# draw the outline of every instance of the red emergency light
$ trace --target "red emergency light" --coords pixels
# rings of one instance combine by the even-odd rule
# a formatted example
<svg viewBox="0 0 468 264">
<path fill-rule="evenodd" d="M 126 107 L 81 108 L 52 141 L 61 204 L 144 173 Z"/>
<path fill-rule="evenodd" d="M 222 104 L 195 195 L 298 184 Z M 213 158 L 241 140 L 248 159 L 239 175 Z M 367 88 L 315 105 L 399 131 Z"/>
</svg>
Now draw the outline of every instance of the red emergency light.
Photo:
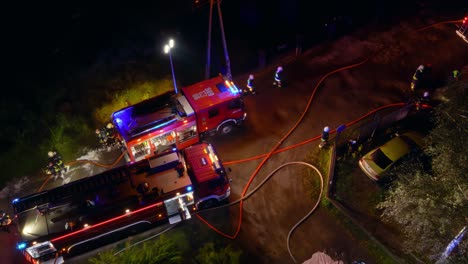
<svg viewBox="0 0 468 264">
<path fill-rule="evenodd" d="M 468 17 L 465 17 L 463 20 L 463 24 L 467 23 L 468 21 Z"/>
</svg>

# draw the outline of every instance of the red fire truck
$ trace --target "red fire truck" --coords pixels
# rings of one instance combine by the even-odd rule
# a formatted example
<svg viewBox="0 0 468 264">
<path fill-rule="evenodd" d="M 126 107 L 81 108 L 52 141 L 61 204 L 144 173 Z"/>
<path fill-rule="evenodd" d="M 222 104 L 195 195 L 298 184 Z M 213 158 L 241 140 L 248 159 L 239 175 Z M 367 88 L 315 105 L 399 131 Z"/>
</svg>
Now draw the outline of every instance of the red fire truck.
<svg viewBox="0 0 468 264">
<path fill-rule="evenodd" d="M 17 248 L 22 250 L 27 260 L 33 263 L 60 263 L 65 259 L 78 255 L 90 250 L 162 224 L 173 224 L 191 218 L 191 214 L 197 211 L 229 197 L 230 193 L 230 182 L 220 160 L 212 145 L 203 142 L 195 144 L 180 151 L 175 149 L 138 162 L 106 171 L 97 175 L 81 179 L 55 188 L 14 200 L 12 204 L 17 220 L 17 225 L 21 240 Z"/>
<path fill-rule="evenodd" d="M 182 149 L 199 141 L 204 135 L 227 134 L 236 126 L 242 124 L 246 117 L 243 101 L 239 90 L 232 81 L 226 80 L 220 76 L 204 81 L 182 88 L 182 94 L 175 95 L 171 92 L 155 97 L 112 113 L 112 121 L 116 128 L 119 139 L 123 142 L 128 154 L 126 157 L 128 162 L 135 162 L 152 156 L 174 147 Z"/>
</svg>

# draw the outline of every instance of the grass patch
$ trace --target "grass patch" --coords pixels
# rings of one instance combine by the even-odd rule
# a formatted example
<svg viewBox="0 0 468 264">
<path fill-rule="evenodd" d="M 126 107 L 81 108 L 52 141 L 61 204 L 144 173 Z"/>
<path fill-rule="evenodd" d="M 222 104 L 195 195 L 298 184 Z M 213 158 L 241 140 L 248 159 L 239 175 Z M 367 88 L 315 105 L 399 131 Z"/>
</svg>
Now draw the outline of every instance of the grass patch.
<svg viewBox="0 0 468 264">
<path fill-rule="evenodd" d="M 334 216 L 338 223 L 339 223 L 348 231 L 350 235 L 357 239 L 361 245 L 367 249 L 372 257 L 376 260 L 376 263 L 387 264 L 399 263 L 393 259 L 381 246 L 370 239 L 361 229 L 348 219 L 349 218 L 339 210 L 333 206 L 327 208 L 329 213 Z"/>
<path fill-rule="evenodd" d="M 330 156 L 331 158 L 331 148 L 322 149 L 316 148 L 308 152 L 305 157 L 304 161 L 313 165 L 320 171 L 323 177 L 324 184 L 324 188 L 322 197 L 321 202 L 322 206 L 328 206 L 329 201 L 327 199 L 325 195 L 328 189 L 327 181 L 328 182 L 327 178 Z M 302 174 L 303 174 L 302 181 L 307 196 L 314 200 L 317 198 L 320 193 L 320 180 L 316 172 L 308 168 L 304 168 Z"/>
<path fill-rule="evenodd" d="M 349 233 L 353 237 L 361 243 L 362 247 L 366 248 L 370 254 L 378 263 L 387 264 L 397 263 L 392 257 L 385 252 L 386 251 L 373 241 L 369 239 L 369 237 L 345 215 L 335 207 L 325 194 L 328 190 L 328 171 L 332 153 L 332 149 L 330 148 L 320 150 L 321 149 L 313 149 L 305 156 L 305 161 L 314 165 L 320 170 L 324 178 L 324 185 L 325 183 L 324 194 L 321 200 L 321 206 L 337 219 L 338 224 L 342 225 Z M 353 163 L 355 163 L 357 158 L 349 158 L 343 165 L 340 172 L 347 176 L 339 181 L 335 178 L 335 181 L 337 192 L 341 191 L 346 194 L 347 197 L 352 197 L 355 193 L 347 186 L 352 179 Z M 303 185 L 308 196 L 312 199 L 318 196 L 320 189 L 320 181 L 315 172 L 309 169 L 303 169 Z M 379 195 L 376 195 L 375 199 L 371 202 L 376 204 L 381 199 Z M 374 210 L 375 206 L 371 208 Z"/>
<path fill-rule="evenodd" d="M 109 122 L 112 113 L 118 110 L 126 107 L 133 104 L 138 103 L 142 101 L 164 93 L 170 91 L 174 89 L 172 80 L 167 79 L 160 80 L 146 81 L 134 84 L 130 87 L 124 90 L 117 92 L 111 96 L 111 100 L 107 103 L 103 104 L 95 110 L 93 114 L 95 119 L 100 123 L 104 123 Z"/>
</svg>

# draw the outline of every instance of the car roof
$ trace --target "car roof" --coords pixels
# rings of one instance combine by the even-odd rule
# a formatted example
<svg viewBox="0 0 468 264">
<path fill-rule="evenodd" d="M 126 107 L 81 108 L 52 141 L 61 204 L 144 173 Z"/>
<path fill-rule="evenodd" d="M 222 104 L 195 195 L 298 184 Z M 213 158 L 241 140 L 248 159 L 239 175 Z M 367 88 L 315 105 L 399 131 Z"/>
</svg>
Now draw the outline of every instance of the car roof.
<svg viewBox="0 0 468 264">
<path fill-rule="evenodd" d="M 423 139 L 423 135 L 417 132 L 413 131 L 408 131 L 398 136 L 393 138 L 389 141 L 384 144 L 380 147 L 381 151 L 393 161 L 397 160 L 409 152 L 415 143 L 419 147 L 423 147 L 424 143 Z"/>
</svg>

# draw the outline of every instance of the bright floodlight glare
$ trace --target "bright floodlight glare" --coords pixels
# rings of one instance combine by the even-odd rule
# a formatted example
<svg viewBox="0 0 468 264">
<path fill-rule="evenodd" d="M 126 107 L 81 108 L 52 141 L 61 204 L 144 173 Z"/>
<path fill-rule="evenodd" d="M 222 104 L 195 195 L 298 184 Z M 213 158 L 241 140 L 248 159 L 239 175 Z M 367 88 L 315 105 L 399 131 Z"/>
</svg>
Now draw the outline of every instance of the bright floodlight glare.
<svg viewBox="0 0 468 264">
<path fill-rule="evenodd" d="M 168 54 L 166 53 L 168 53 L 170 49 L 169 45 L 165 45 L 164 48 L 164 53 Z"/>
<path fill-rule="evenodd" d="M 169 47 L 172 48 L 174 47 L 174 41 L 175 40 L 171 39 L 169 41 Z"/>
</svg>

